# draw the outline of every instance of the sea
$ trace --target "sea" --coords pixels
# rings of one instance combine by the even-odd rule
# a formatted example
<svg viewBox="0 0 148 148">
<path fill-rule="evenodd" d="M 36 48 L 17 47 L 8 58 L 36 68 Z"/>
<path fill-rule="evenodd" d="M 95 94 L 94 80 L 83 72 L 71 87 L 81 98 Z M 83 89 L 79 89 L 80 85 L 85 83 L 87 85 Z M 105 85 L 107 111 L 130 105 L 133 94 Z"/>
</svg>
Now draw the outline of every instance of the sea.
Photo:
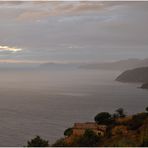
<svg viewBox="0 0 148 148">
<path fill-rule="evenodd" d="M 74 69 L 72 70 L 8 70 L 0 71 L 0 146 L 26 146 L 28 141 L 38 135 L 43 138 L 48 140 L 50 144 L 54 143 L 58 139 L 63 137 L 64 130 L 74 125 L 74 123 L 83 122 L 93 122 L 96 114 L 100 112 L 107 112 L 114 113 L 116 109 L 123 107 L 127 115 L 139 112 L 143 112 L 148 104 L 148 91 L 138 88 L 142 84 L 134 83 L 122 83 L 115 81 L 116 77 L 123 71 L 96 70 Z"/>
</svg>

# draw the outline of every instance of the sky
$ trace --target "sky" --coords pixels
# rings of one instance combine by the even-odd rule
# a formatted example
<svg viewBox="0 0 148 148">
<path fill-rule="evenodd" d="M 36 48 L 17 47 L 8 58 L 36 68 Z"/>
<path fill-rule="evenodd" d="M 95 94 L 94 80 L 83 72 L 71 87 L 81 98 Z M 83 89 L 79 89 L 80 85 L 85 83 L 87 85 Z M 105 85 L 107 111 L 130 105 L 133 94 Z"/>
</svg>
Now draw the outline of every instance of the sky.
<svg viewBox="0 0 148 148">
<path fill-rule="evenodd" d="M 24 2 L 20 1 L 8 2 L 1 1 L 0 4 L 0 63 L 36 63 L 38 64 L 46 62 L 65 63 L 85 63 L 107 61 L 112 61 L 131 58 L 148 58 L 148 2 L 69 2 Z"/>
</svg>

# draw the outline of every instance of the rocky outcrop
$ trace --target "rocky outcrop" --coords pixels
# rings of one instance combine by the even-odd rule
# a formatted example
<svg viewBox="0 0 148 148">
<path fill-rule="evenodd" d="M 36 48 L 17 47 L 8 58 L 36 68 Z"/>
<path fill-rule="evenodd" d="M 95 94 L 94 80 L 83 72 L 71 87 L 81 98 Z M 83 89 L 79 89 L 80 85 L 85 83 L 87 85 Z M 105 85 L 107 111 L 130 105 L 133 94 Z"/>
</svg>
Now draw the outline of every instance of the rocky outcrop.
<svg viewBox="0 0 148 148">
<path fill-rule="evenodd" d="M 141 87 L 143 89 L 148 89 L 148 83 L 144 83 Z"/>
<path fill-rule="evenodd" d="M 142 82 L 143 83 L 148 82 L 148 67 L 140 67 L 142 68 L 131 69 L 133 70 L 128 70 L 124 72 L 116 78 L 116 81 L 125 82 Z"/>
</svg>

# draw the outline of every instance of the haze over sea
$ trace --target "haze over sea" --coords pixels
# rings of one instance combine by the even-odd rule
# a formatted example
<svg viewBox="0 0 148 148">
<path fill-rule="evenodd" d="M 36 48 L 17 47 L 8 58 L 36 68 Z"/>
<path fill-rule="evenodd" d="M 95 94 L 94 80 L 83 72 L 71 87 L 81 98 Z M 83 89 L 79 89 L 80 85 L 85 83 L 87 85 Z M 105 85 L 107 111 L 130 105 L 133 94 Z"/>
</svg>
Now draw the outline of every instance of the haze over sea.
<svg viewBox="0 0 148 148">
<path fill-rule="evenodd" d="M 72 126 L 76 122 L 84 122 L 93 121 L 93 117 L 99 112 L 105 111 L 114 112 L 114 110 L 122 106 L 128 114 L 143 111 L 147 103 L 148 91 L 137 88 L 140 84 L 131 84 L 115 82 L 114 79 L 122 72 L 118 71 L 112 71 L 90 70 L 76 69 L 74 70 L 42 70 L 15 71 L 1 71 L 0 75 L 0 140 L 1 146 L 21 146 L 25 145 L 28 140 L 36 135 L 40 135 L 42 137 L 48 139 L 52 143 L 57 139 L 62 137 L 65 129 Z"/>
</svg>

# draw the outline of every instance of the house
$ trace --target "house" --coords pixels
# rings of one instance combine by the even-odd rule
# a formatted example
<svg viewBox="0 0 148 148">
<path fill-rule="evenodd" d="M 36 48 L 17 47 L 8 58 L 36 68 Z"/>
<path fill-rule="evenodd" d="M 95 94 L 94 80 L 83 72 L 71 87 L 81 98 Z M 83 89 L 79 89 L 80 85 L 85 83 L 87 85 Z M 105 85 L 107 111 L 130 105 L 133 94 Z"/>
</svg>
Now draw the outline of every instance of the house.
<svg viewBox="0 0 148 148">
<path fill-rule="evenodd" d="M 73 129 L 73 134 L 72 135 L 76 136 L 80 136 L 84 134 L 86 129 L 89 129 L 96 133 L 96 134 L 100 136 L 104 136 L 106 132 L 107 128 L 107 126 L 105 125 L 100 125 L 94 122 L 88 122 L 84 123 L 75 123 Z"/>
</svg>

